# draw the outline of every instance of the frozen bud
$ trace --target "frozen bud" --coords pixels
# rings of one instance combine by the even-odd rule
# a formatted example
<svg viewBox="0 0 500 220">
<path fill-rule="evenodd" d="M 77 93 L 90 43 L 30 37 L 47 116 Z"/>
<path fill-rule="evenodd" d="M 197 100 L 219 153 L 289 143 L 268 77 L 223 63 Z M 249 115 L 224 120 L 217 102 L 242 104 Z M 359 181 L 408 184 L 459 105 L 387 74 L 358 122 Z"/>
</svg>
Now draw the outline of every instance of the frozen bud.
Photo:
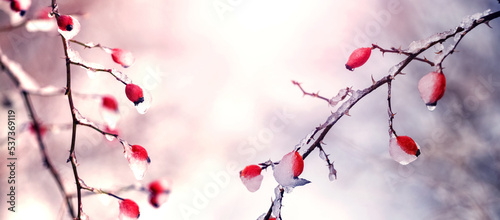
<svg viewBox="0 0 500 220">
<path fill-rule="evenodd" d="M 135 60 L 135 59 L 132 53 L 128 51 L 121 49 L 117 48 L 113 48 L 111 54 L 113 61 L 121 65 L 125 68 L 127 68 L 133 64 Z"/>
<path fill-rule="evenodd" d="M 73 38 L 74 37 L 79 33 L 80 29 L 80 24 L 77 19 L 69 15 L 58 15 L 60 16 L 56 16 L 57 24 L 59 28 L 58 30 L 60 34 L 64 36 L 68 40 Z"/>
<path fill-rule="evenodd" d="M 245 167 L 241 172 L 240 170 L 240 178 L 243 183 L 247 189 L 251 192 L 255 192 L 256 191 L 260 188 L 263 178 L 264 177 L 260 174 L 262 169 L 260 166 L 256 165 L 250 165 Z"/>
<path fill-rule="evenodd" d="M 436 106 L 438 100 L 442 98 L 444 94 L 446 86 L 446 80 L 444 74 L 440 71 L 438 72 L 433 72 L 429 73 L 421 78 L 418 84 L 418 88 L 421 97 L 427 106 L 430 111 L 434 110 Z"/>
<path fill-rule="evenodd" d="M 125 88 L 125 92 L 128 99 L 134 103 L 134 105 L 138 105 L 144 101 L 144 97 L 142 88 L 140 86 L 133 84 L 127 84 Z"/>
<path fill-rule="evenodd" d="M 27 10 L 28 10 L 31 5 L 31 0 L 11 0 L 10 5 L 11 9 L 16 12 L 19 12 L 20 15 L 23 16 L 25 15 Z"/>
<path fill-rule="evenodd" d="M 129 148 L 126 147 L 125 152 L 125 156 L 127 159 L 129 163 L 129 165 L 137 180 L 142 180 L 144 176 L 144 175 L 148 168 L 150 163 L 151 162 L 147 152 L 146 149 L 139 145 L 133 145 Z"/>
<path fill-rule="evenodd" d="M 133 220 L 138 219 L 140 215 L 139 206 L 132 200 L 128 199 L 124 199 L 124 200 L 119 201 L 119 219 L 122 220 Z"/>
<path fill-rule="evenodd" d="M 303 179 L 297 177 L 302 173 L 304 166 L 303 158 L 297 151 L 293 151 L 283 156 L 279 164 L 274 167 L 273 175 L 279 184 L 285 187 L 292 187 L 304 185 L 311 182 L 310 181 Z"/>
<path fill-rule="evenodd" d="M 397 162 L 403 165 L 406 165 L 412 162 L 417 159 L 421 152 L 420 151 L 419 146 L 415 143 L 413 139 L 407 136 L 398 136 L 390 140 L 389 149 L 390 156 Z"/>
<path fill-rule="evenodd" d="M 369 58 L 370 57 L 372 48 L 368 47 L 364 47 L 366 48 L 359 48 L 353 51 L 348 60 L 345 66 L 348 70 L 353 71 L 354 69 L 359 67 L 366 63 Z"/>
</svg>

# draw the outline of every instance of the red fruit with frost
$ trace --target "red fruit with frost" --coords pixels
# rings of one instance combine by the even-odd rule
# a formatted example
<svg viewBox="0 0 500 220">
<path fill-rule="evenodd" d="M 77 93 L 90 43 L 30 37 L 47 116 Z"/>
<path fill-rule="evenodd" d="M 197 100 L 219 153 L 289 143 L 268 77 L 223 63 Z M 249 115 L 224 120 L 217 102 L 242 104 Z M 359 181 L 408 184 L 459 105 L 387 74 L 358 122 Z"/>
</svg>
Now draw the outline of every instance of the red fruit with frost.
<svg viewBox="0 0 500 220">
<path fill-rule="evenodd" d="M 293 177 L 297 177 L 303 172 L 304 166 L 304 162 L 302 156 L 296 151 L 295 151 L 292 157 L 293 163 L 293 168 L 292 166 L 293 173 Z"/>
<path fill-rule="evenodd" d="M 164 203 L 167 201 L 170 193 L 171 183 L 168 179 L 164 178 L 162 178 L 152 182 L 148 185 L 149 193 L 150 191 L 149 197 L 149 201 L 152 206 L 156 208 L 158 208 Z"/>
<path fill-rule="evenodd" d="M 11 0 L 10 3 L 10 7 L 13 11 L 18 12 L 19 12 L 21 16 L 23 16 L 27 13 L 26 12 L 31 5 L 31 0 Z"/>
<path fill-rule="evenodd" d="M 359 48 L 353 51 L 348 60 L 345 66 L 348 70 L 353 71 L 354 69 L 359 67 L 366 63 L 369 58 L 370 57 L 372 48 L 368 47 L 364 48 Z"/>
<path fill-rule="evenodd" d="M 256 165 L 248 165 L 250 166 L 246 166 L 241 172 L 240 170 L 240 177 L 251 178 L 255 177 L 261 174 L 262 168 L 260 166 Z"/>
<path fill-rule="evenodd" d="M 442 98 L 444 94 L 446 86 L 446 80 L 444 74 L 440 71 L 438 72 L 433 72 L 429 73 L 421 78 L 418 84 L 418 88 L 421 97 L 427 106 L 432 107 L 436 106 L 438 100 Z"/>
<path fill-rule="evenodd" d="M 102 106 L 107 109 L 110 110 L 114 111 L 118 111 L 118 104 L 116 99 L 112 96 L 107 95 L 102 97 Z"/>
<path fill-rule="evenodd" d="M 56 18 L 59 29 L 63 31 L 69 31 L 73 30 L 73 28 L 74 22 L 72 17 L 68 15 L 59 15 L 61 16 L 57 16 Z"/>
<path fill-rule="evenodd" d="M 132 154 L 132 158 L 142 161 L 147 161 L 149 164 L 150 160 L 150 159 L 146 150 L 146 149 L 139 145 L 132 145 L 131 148 Z"/>
<path fill-rule="evenodd" d="M 250 192 L 254 192 L 258 190 L 260 188 L 263 178 L 261 174 L 262 169 L 260 166 L 256 165 L 250 165 L 245 167 L 241 172 L 240 170 L 240 178 L 242 182 L 245 186 Z"/>
<path fill-rule="evenodd" d="M 144 97 L 142 88 L 137 85 L 133 84 L 127 84 L 125 88 L 125 92 L 128 99 L 134 103 L 134 105 L 137 105 L 143 102 L 144 101 Z"/>
<path fill-rule="evenodd" d="M 133 200 L 128 199 L 124 199 L 124 200 L 119 201 L 119 219 L 135 219 L 139 218 L 140 214 L 139 207 Z"/>
<path fill-rule="evenodd" d="M 113 61 L 121 65 L 125 68 L 129 67 L 130 66 L 134 63 L 135 59 L 132 53 L 128 51 L 121 49 L 117 48 L 113 48 L 111 54 Z"/>
<path fill-rule="evenodd" d="M 403 165 L 409 164 L 410 163 L 417 159 L 417 158 L 421 153 L 419 147 L 413 139 L 407 136 L 396 136 L 398 137 L 390 139 L 389 152 L 390 154 L 393 159 Z"/>
</svg>

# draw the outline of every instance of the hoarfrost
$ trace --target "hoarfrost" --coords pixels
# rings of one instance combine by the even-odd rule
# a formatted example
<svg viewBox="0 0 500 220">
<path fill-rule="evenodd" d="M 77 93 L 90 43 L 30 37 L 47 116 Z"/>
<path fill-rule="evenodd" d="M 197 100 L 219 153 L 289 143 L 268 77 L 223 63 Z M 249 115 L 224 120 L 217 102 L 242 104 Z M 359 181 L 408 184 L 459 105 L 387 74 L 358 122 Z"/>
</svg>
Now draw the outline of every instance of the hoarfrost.
<svg viewBox="0 0 500 220">
<path fill-rule="evenodd" d="M 241 180 L 245 186 L 250 192 L 254 192 L 258 190 L 260 187 L 263 179 L 263 175 L 259 175 L 254 177 L 249 178 L 245 177 L 241 177 Z"/>
<path fill-rule="evenodd" d="M 119 71 L 115 69 L 111 69 L 110 72 L 113 75 L 118 79 L 123 82 L 127 84 L 133 83 L 132 82 L 132 80 L 125 74 L 120 71 Z"/>
</svg>

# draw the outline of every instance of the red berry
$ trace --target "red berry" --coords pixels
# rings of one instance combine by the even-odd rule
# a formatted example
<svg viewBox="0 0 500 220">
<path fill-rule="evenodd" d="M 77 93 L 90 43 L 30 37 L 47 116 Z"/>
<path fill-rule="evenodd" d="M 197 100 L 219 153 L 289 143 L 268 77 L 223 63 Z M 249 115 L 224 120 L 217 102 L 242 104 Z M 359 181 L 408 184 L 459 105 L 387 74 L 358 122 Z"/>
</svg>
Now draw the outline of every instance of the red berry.
<svg viewBox="0 0 500 220">
<path fill-rule="evenodd" d="M 143 92 L 142 88 L 137 85 L 133 84 L 127 84 L 125 88 L 125 92 L 128 99 L 131 101 L 136 105 L 137 105 L 143 102 L 144 100 Z"/>
<path fill-rule="evenodd" d="M 149 202 L 153 207 L 158 208 L 159 208 L 161 204 L 160 205 L 159 199 L 159 195 L 157 194 L 150 194 L 149 198 Z"/>
<path fill-rule="evenodd" d="M 133 200 L 127 199 L 125 199 L 119 202 L 120 218 L 121 220 L 123 215 L 124 216 L 128 218 L 139 218 L 140 214 L 139 207 Z"/>
<path fill-rule="evenodd" d="M 372 48 L 368 47 L 364 48 L 359 48 L 353 51 L 348 60 L 345 66 L 346 66 L 347 69 L 353 71 L 354 69 L 359 67 L 366 63 L 369 58 L 370 57 Z"/>
<path fill-rule="evenodd" d="M 17 12 L 21 11 L 21 6 L 19 1 L 17 0 L 12 0 L 10 4 L 10 6 L 13 11 Z"/>
<path fill-rule="evenodd" d="M 113 111 L 118 111 L 118 104 L 116 100 L 113 96 L 112 96 L 107 95 L 102 97 L 102 105 L 103 107 Z"/>
<path fill-rule="evenodd" d="M 399 136 L 395 139 L 397 139 L 397 143 L 401 148 L 402 150 L 408 154 L 416 156 L 418 156 L 420 155 L 420 151 L 417 145 L 413 139 L 407 136 Z"/>
<path fill-rule="evenodd" d="M 148 187 L 150 192 L 153 194 L 155 194 L 162 193 L 163 191 L 163 186 L 162 186 L 160 181 L 158 180 L 156 181 L 154 181 L 150 183 Z"/>
<path fill-rule="evenodd" d="M 31 4 L 31 0 L 11 0 L 10 3 L 10 7 L 13 11 L 18 12 L 19 12 L 21 16 L 23 16 L 25 15 L 27 10 L 30 6 Z"/>
<path fill-rule="evenodd" d="M 142 146 L 138 145 L 132 145 L 131 147 L 132 153 L 132 157 L 138 160 L 142 161 L 147 160 L 149 164 L 150 160 L 150 159 L 146 150 Z"/>
<path fill-rule="evenodd" d="M 71 16 L 67 15 L 59 15 L 61 16 L 57 16 L 57 23 L 60 30 L 65 31 L 69 31 L 73 30 L 73 23 L 74 25 L 73 19 Z"/>
<path fill-rule="evenodd" d="M 444 94 L 446 86 L 446 80 L 444 74 L 440 71 L 438 72 L 433 72 L 429 73 L 420 79 L 418 84 L 418 88 L 421 97 L 427 106 L 432 107 L 436 106 L 438 100 L 442 98 Z"/>
<path fill-rule="evenodd" d="M 246 166 L 241 172 L 240 170 L 240 177 L 251 178 L 252 178 L 261 174 L 261 172 L 262 168 L 260 166 L 256 165 L 248 165 L 250 166 Z"/>
<path fill-rule="evenodd" d="M 121 65 L 125 68 L 129 67 L 130 66 L 134 63 L 135 60 L 131 52 L 121 49 L 117 48 L 113 48 L 115 49 L 112 49 L 112 54 L 111 54 L 113 61 Z"/>
<path fill-rule="evenodd" d="M 293 157 L 293 165 L 292 169 L 293 171 L 293 175 L 294 177 L 298 177 L 303 171 L 304 166 L 304 162 L 302 156 L 296 151 L 295 150 Z"/>
</svg>

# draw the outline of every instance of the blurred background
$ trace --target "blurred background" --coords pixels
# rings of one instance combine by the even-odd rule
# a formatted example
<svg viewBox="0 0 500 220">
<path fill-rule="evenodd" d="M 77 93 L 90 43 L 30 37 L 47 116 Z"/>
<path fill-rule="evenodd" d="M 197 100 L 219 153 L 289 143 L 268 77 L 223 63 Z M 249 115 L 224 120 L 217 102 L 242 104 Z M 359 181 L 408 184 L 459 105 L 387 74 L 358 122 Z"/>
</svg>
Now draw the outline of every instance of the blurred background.
<svg viewBox="0 0 500 220">
<path fill-rule="evenodd" d="M 138 114 L 124 94 L 124 86 L 108 74 L 99 73 L 91 79 L 83 68 L 72 67 L 73 91 L 83 94 L 112 94 L 118 99 L 121 117 L 117 127 L 122 138 L 133 144 L 140 144 L 148 150 L 152 163 L 143 181 L 136 181 L 123 154 L 122 147 L 118 141 L 109 142 L 102 135 L 86 127 L 78 127 L 76 150 L 80 177 L 90 186 L 111 190 L 134 184 L 147 184 L 155 179 L 166 177 L 173 183 L 169 201 L 158 209 L 148 205 L 147 193 L 134 191 L 120 192 L 119 196 L 132 199 L 141 207 L 141 219 L 256 219 L 268 210 L 277 184 L 270 170 L 263 172 L 264 178 L 261 188 L 255 193 L 247 192 L 237 173 L 247 165 L 280 159 L 336 109 L 321 100 L 305 96 L 290 80 L 298 80 L 307 91 L 333 98 L 341 88 L 362 89 L 371 85 L 371 75 L 376 80 L 385 76 L 390 68 L 406 57 L 395 54 L 382 54 L 374 50 L 368 63 L 352 72 L 343 67 L 352 50 L 375 43 L 385 48 L 406 48 L 411 42 L 457 27 L 465 16 L 490 9 L 497 11 L 500 5 L 494 0 L 473 1 L 459 0 L 429 1 L 387 0 L 375 1 L 219 0 L 81 1 L 58 1 L 61 14 L 75 14 L 83 27 L 75 39 L 82 42 L 93 42 L 132 51 L 136 59 L 135 64 L 126 70 L 114 63 L 108 54 L 99 49 L 88 49 L 72 44 L 84 60 L 120 70 L 151 93 L 153 100 L 150 110 L 144 115 Z M 500 81 L 498 62 L 500 55 L 500 19 L 490 22 L 492 28 L 482 25 L 467 35 L 454 54 L 444 62 L 447 85 L 446 93 L 433 113 L 427 110 L 417 91 L 418 79 L 435 69 L 424 63 L 413 61 L 393 83 L 393 111 L 397 113 L 394 123 L 397 134 L 411 136 L 421 147 L 422 155 L 410 165 L 402 166 L 391 159 L 388 152 L 387 88 L 383 86 L 366 97 L 335 125 L 325 139 L 325 150 L 335 162 L 339 178 L 331 183 L 328 179 L 328 169 L 316 150 L 305 161 L 305 170 L 301 176 L 313 182 L 283 196 L 282 219 L 500 219 L 500 125 Z M 16 213 L 7 212 L 6 193 L 6 143 L 2 142 L 0 219 L 69 219 L 56 184 L 43 165 L 34 136 L 28 132 L 18 132 L 18 149 Z M 40 86 L 65 87 L 66 81 L 63 49 L 57 31 L 31 32 L 22 27 L 0 33 L 0 48 L 4 54 L 22 66 Z M 71 194 L 75 186 L 70 164 L 66 163 L 71 137 L 71 130 L 56 129 L 43 136 L 50 155 Z M 32 97 L 40 121 L 49 124 L 63 125 L 72 122 L 65 96 Z M 108 196 L 94 195 L 83 197 L 83 211 L 93 219 L 117 219 L 118 201 Z M 1 98 L 10 100 L 19 124 L 30 122 L 21 97 L 6 74 L 2 73 L 0 79 Z M 85 96 L 76 96 L 75 107 L 90 120 L 102 124 L 98 100 Z M 2 26 L 10 25 L 12 15 L 7 2 L 1 2 L 0 21 Z M 26 16 L 33 17 L 38 10 L 49 5 L 49 1 L 34 1 Z M 0 130 L 5 140 L 8 107 L 3 106 Z M 432 60 L 435 50 L 431 49 L 424 56 Z"/>
</svg>

